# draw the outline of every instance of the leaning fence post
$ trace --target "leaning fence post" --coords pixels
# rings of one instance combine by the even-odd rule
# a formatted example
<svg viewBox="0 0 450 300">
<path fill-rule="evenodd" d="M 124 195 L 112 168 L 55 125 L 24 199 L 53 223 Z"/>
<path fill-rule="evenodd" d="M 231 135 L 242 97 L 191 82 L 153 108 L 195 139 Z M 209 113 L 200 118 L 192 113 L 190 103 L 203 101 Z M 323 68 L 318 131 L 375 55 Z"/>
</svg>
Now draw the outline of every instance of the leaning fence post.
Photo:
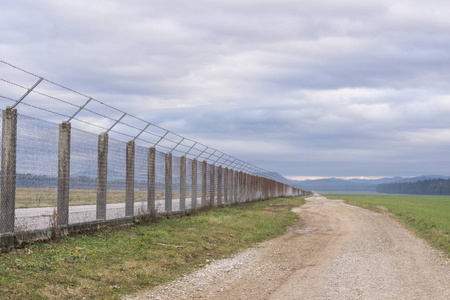
<svg viewBox="0 0 450 300">
<path fill-rule="evenodd" d="M 202 192 L 201 196 L 202 204 L 200 205 L 204 206 L 206 205 L 207 187 L 207 164 L 206 160 L 202 162 Z"/>
<path fill-rule="evenodd" d="M 192 210 L 196 209 L 197 203 L 197 168 L 198 166 L 197 159 L 193 159 L 195 160 L 192 160 L 192 174 L 191 179 L 192 177 L 191 192 L 191 208 Z"/>
<path fill-rule="evenodd" d="M 186 156 L 181 156 L 180 159 L 180 202 L 179 207 L 180 205 L 180 211 L 184 211 L 185 209 L 186 189 Z"/>
<path fill-rule="evenodd" d="M 172 211 L 172 155 L 171 153 L 167 153 L 166 155 L 165 153 L 165 212 L 167 213 Z"/>
<path fill-rule="evenodd" d="M 2 131 L 2 142 L 1 165 L 1 195 L 0 216 L 1 214 L 0 223 L 0 233 L 14 232 L 15 204 L 16 176 L 16 159 L 17 137 L 17 110 L 9 107 L 5 110 L 3 110 Z"/>
<path fill-rule="evenodd" d="M 59 137 L 58 160 L 58 176 L 57 199 L 57 225 L 59 226 L 68 224 L 69 214 L 69 200 L 70 178 L 70 150 L 71 128 L 71 124 L 68 122 L 63 122 L 59 127 Z"/>
<path fill-rule="evenodd" d="M 155 200 L 155 186 L 156 188 L 155 177 L 156 173 L 155 172 L 156 168 L 155 161 L 156 155 L 156 151 L 155 147 L 152 147 L 148 149 L 148 157 L 147 190 L 147 213 L 152 214 L 156 213 Z"/>
<path fill-rule="evenodd" d="M 127 143 L 126 148 L 126 191 L 125 212 L 125 216 L 134 216 L 134 188 L 135 166 L 135 142 L 132 140 Z"/>
<path fill-rule="evenodd" d="M 107 180 L 108 142 L 108 133 L 101 133 L 98 138 L 98 158 L 97 181 L 97 194 L 96 217 L 97 220 L 106 220 L 106 207 L 107 185 Z"/>
</svg>

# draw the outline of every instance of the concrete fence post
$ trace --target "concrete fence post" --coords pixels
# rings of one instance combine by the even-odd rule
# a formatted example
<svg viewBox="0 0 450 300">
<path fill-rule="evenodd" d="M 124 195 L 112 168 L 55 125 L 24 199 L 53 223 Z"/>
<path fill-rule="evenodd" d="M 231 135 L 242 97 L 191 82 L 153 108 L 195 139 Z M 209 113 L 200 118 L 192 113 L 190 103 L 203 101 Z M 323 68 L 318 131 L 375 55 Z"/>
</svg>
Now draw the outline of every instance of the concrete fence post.
<svg viewBox="0 0 450 300">
<path fill-rule="evenodd" d="M 156 196 L 155 190 L 156 188 L 156 151 L 155 147 L 150 147 L 148 150 L 148 165 L 147 198 L 147 212 L 150 214 L 155 214 L 156 212 L 155 200 Z"/>
<path fill-rule="evenodd" d="M 255 200 L 258 201 L 259 199 L 259 190 L 260 192 L 259 183 L 259 176 L 257 175 L 254 176 L 255 182 Z"/>
<path fill-rule="evenodd" d="M 240 202 L 244 203 L 245 201 L 245 191 L 246 193 L 245 184 L 245 175 L 246 175 L 245 173 L 241 171 L 240 177 L 241 181 L 240 194 Z"/>
<path fill-rule="evenodd" d="M 223 180 L 222 176 L 223 170 L 222 171 L 222 166 L 219 166 L 217 172 L 217 206 L 219 206 L 219 207 L 223 205 L 222 196 L 222 180 Z"/>
<path fill-rule="evenodd" d="M 255 201 L 258 200 L 258 178 L 257 176 L 253 176 L 253 198 Z"/>
<path fill-rule="evenodd" d="M 260 177 L 256 175 L 255 176 L 255 199 L 257 202 L 260 198 L 259 196 L 260 194 L 260 184 L 259 186 L 260 181 Z"/>
<path fill-rule="evenodd" d="M 212 164 L 210 166 L 210 189 L 209 206 L 215 206 L 215 166 L 216 165 Z"/>
<path fill-rule="evenodd" d="M 251 202 L 252 201 L 251 194 L 251 176 L 250 174 L 246 174 L 246 181 L 247 191 L 246 195 L 247 193 L 246 199 L 247 197 L 247 201 Z"/>
<path fill-rule="evenodd" d="M 135 179 L 134 181 L 135 175 L 135 141 L 128 141 L 126 148 L 126 191 L 125 212 L 125 216 L 134 216 L 134 189 Z"/>
<path fill-rule="evenodd" d="M 251 178 L 250 174 L 246 173 L 245 178 L 246 176 L 246 200 L 247 202 L 251 202 Z"/>
<path fill-rule="evenodd" d="M 229 191 L 228 202 L 229 204 L 233 204 L 234 203 L 233 198 L 234 200 L 234 173 L 232 169 L 229 169 L 229 182 L 228 187 L 229 185 Z"/>
<path fill-rule="evenodd" d="M 250 178 L 250 174 L 246 173 L 245 174 L 245 180 L 246 190 L 246 194 L 245 199 L 246 197 L 246 202 L 250 202 L 251 201 L 250 192 L 250 183 L 251 185 Z"/>
<path fill-rule="evenodd" d="M 248 180 L 249 194 L 248 192 L 249 196 L 248 197 L 250 202 L 252 202 L 254 200 L 253 197 L 253 176 L 250 174 L 248 174 Z"/>
<path fill-rule="evenodd" d="M 202 185 L 201 202 L 202 200 L 201 206 L 205 206 L 206 205 L 207 187 L 207 163 L 208 162 L 204 161 L 202 163 Z"/>
<path fill-rule="evenodd" d="M 255 196 L 254 181 L 254 176 L 252 175 L 249 176 L 250 180 L 250 201 L 252 201 L 252 203 L 255 199 L 254 194 Z"/>
<path fill-rule="evenodd" d="M 197 172 L 198 164 L 197 159 L 194 159 L 192 162 L 192 173 L 191 177 L 192 181 L 191 188 L 191 208 L 192 210 L 196 209 L 197 205 Z"/>
<path fill-rule="evenodd" d="M 223 198 L 225 206 L 226 205 L 230 204 L 229 203 L 228 195 L 229 191 L 229 172 L 228 168 L 225 168 L 223 171 L 223 181 L 224 179 L 223 192 L 224 198 Z"/>
<path fill-rule="evenodd" d="M 172 155 L 171 153 L 167 153 L 166 155 L 165 153 L 165 212 L 171 212 L 172 210 Z"/>
<path fill-rule="evenodd" d="M 70 152 L 71 130 L 71 124 L 68 122 L 63 122 L 59 127 L 59 137 L 58 160 L 58 176 L 57 199 L 57 226 L 68 225 L 69 215 L 69 200 L 70 178 Z"/>
<path fill-rule="evenodd" d="M 1 165 L 1 193 L 0 216 L 0 233 L 14 233 L 15 203 L 16 179 L 16 160 L 17 138 L 17 110 L 9 107 L 5 110 L 3 110 L 2 119 L 2 142 Z M 7 244 L 8 247 L 12 245 L 13 240 L 9 240 Z M 4 246 L 4 241 L 2 240 L 2 246 Z"/>
<path fill-rule="evenodd" d="M 244 203 L 245 201 L 245 192 L 246 194 L 245 179 L 246 175 L 245 173 L 241 171 L 240 177 L 241 179 L 241 185 L 240 192 L 241 190 L 240 196 L 241 200 L 240 201 Z"/>
<path fill-rule="evenodd" d="M 97 192 L 96 215 L 96 220 L 106 220 L 107 182 L 107 177 L 108 155 L 108 133 L 103 133 L 98 136 L 98 157 L 97 180 Z"/>
<path fill-rule="evenodd" d="M 248 194 L 249 194 L 248 176 L 248 174 L 246 173 L 244 173 L 244 184 L 243 182 L 244 186 L 244 202 L 248 202 L 249 200 Z"/>
<path fill-rule="evenodd" d="M 238 203 L 239 201 L 239 173 L 238 171 L 234 171 L 234 203 Z"/>
<path fill-rule="evenodd" d="M 180 211 L 184 211 L 185 209 L 186 189 L 186 156 L 181 156 L 180 159 L 180 205 Z"/>
<path fill-rule="evenodd" d="M 266 198 L 264 194 L 264 177 L 260 176 L 259 179 L 259 184 L 260 190 L 259 199 L 264 199 Z"/>
<path fill-rule="evenodd" d="M 242 171 L 241 171 L 239 176 L 240 182 L 239 193 L 240 191 L 240 201 L 241 203 L 245 202 L 244 193 L 245 195 L 245 173 Z"/>
</svg>

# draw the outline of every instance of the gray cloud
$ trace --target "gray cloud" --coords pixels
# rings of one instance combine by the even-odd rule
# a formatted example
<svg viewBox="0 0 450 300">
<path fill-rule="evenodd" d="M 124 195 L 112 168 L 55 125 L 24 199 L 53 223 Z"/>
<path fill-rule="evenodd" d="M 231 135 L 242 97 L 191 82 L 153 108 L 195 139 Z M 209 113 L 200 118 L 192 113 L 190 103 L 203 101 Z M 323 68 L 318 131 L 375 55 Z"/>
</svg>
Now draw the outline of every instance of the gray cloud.
<svg viewBox="0 0 450 300">
<path fill-rule="evenodd" d="M 87 1 L 65 2 L 49 0 L 37 3 L 30 1 L 10 1 L 3 4 L 0 14 L 2 59 L 77 90 L 143 118 L 268 169 L 292 176 L 352 176 L 413 175 L 447 173 L 448 160 L 445 149 L 450 145 L 450 131 L 446 123 L 450 114 L 449 78 L 450 72 L 449 4 L 445 1 L 380 1 L 368 3 L 354 0 L 338 1 L 169 1 Z M 17 76 L 0 67 L 0 76 L 11 76 L 29 87 L 33 82 L 33 78 Z M 2 92 L 16 96 L 21 93 L 2 85 Z M 81 104 L 84 99 L 69 99 Z"/>
</svg>

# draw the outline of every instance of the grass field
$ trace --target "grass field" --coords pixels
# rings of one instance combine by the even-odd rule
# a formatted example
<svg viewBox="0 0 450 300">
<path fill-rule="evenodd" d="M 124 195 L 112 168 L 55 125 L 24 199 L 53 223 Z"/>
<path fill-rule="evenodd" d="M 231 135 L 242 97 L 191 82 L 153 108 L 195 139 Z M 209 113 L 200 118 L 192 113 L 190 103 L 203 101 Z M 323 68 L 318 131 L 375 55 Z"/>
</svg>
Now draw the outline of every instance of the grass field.
<svg viewBox="0 0 450 300">
<path fill-rule="evenodd" d="M 262 241 L 282 234 L 287 226 L 295 222 L 297 215 L 289 210 L 304 203 L 304 197 L 274 199 L 210 211 L 202 211 L 183 218 L 162 219 L 157 223 L 152 223 L 114 231 L 106 230 L 87 236 L 82 235 L 66 237 L 61 242 L 35 244 L 30 247 L 32 252 L 28 254 L 23 250 L 0 255 L 0 299 L 84 299 L 115 299 L 126 293 L 131 293 L 154 286 L 200 267 L 212 260 L 227 257 L 236 252 Z"/>
<path fill-rule="evenodd" d="M 53 188 L 16 188 L 16 200 L 15 207 L 18 208 L 43 207 L 51 207 L 56 206 L 57 200 L 57 189 Z M 93 189 L 70 189 L 69 200 L 70 205 L 83 205 L 96 204 L 97 190 Z M 110 190 L 107 191 L 107 203 L 116 203 L 125 202 L 125 190 Z M 135 190 L 135 202 L 147 201 L 147 191 L 141 190 Z M 164 191 L 156 191 L 155 196 L 156 200 L 164 200 Z M 175 199 L 179 198 L 179 191 L 173 191 L 173 198 Z M 190 197 L 190 193 L 185 196 Z"/>
<path fill-rule="evenodd" d="M 345 199 L 348 203 L 376 211 L 388 213 L 414 231 L 421 237 L 428 241 L 435 247 L 443 250 L 448 255 L 450 255 L 450 196 L 424 196 L 402 195 L 324 195 L 329 199 Z"/>
</svg>

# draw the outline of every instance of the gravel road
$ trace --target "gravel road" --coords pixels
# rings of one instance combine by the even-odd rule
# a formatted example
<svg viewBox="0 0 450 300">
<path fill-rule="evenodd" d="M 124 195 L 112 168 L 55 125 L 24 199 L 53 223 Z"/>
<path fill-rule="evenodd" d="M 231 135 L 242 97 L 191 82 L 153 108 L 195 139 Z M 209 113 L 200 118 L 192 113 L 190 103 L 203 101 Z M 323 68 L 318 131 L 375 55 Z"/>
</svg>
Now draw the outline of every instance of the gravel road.
<svg viewBox="0 0 450 300">
<path fill-rule="evenodd" d="M 299 221 L 280 237 L 260 244 L 253 248 L 227 259 L 212 262 L 204 268 L 178 280 L 125 299 L 450 299 L 450 261 L 443 254 L 429 246 L 395 221 L 384 215 L 348 205 L 339 200 L 329 200 L 318 195 L 308 198 L 306 204 L 293 210 L 300 216 Z"/>
</svg>

